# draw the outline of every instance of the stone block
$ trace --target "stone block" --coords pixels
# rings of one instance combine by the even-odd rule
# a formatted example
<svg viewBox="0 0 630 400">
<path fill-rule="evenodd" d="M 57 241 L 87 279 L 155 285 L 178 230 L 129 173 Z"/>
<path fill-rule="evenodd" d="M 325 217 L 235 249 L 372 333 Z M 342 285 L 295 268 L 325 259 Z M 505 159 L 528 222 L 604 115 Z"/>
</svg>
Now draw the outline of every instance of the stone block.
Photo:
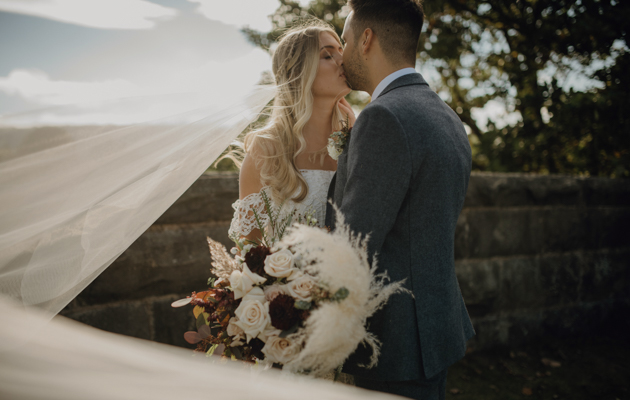
<svg viewBox="0 0 630 400">
<path fill-rule="evenodd" d="M 612 179 L 595 177 L 591 178 L 583 179 L 581 183 L 582 185 L 583 196 L 585 204 L 589 206 L 615 206 L 628 207 L 630 204 L 630 180 L 624 179 Z"/>
<path fill-rule="evenodd" d="M 592 302 L 604 300 L 630 300 L 630 248 L 606 251 L 592 252 L 584 254 L 581 261 L 581 279 L 579 291 L 579 301 L 584 302 Z"/>
<path fill-rule="evenodd" d="M 501 262 L 494 260 L 466 260 L 456 262 L 455 267 L 458 280 L 463 297 L 465 301 L 468 312 L 471 317 L 481 317 L 496 312 L 496 305 L 500 298 L 501 284 Z"/>
<path fill-rule="evenodd" d="M 507 257 L 488 259 L 460 260 L 456 262 L 456 271 L 461 290 L 471 317 L 482 317 L 496 313 L 509 312 L 567 306 L 583 302 L 593 302 L 614 299 L 619 300 L 630 299 L 630 269 L 627 262 L 630 257 L 630 249 L 624 250 L 586 252 L 580 251 L 530 256 Z"/>
<path fill-rule="evenodd" d="M 475 351 L 500 347 L 515 347 L 534 340 L 547 336 L 561 337 L 590 334 L 598 331 L 605 326 L 609 326 L 612 318 L 618 318 L 617 309 L 627 310 L 627 303 L 616 302 L 607 300 L 598 302 L 574 304 L 570 306 L 533 310 L 529 310 L 498 314 L 472 319 L 476 334 L 468 343 L 469 348 Z"/>
<path fill-rule="evenodd" d="M 581 185 L 577 177 L 555 175 L 551 176 L 543 176 L 531 174 L 472 173 L 470 180 L 464 207 L 518 207 L 534 205 L 538 206 L 551 205 L 581 205 Z"/>
<path fill-rule="evenodd" d="M 542 256 L 537 256 L 537 272 L 540 282 L 538 295 L 543 299 L 542 304 L 546 307 L 553 307 L 570 305 L 580 301 L 583 278 L 584 253 L 580 251 L 575 252 L 555 254 L 549 254 Z"/>
<path fill-rule="evenodd" d="M 598 207 L 596 208 L 590 208 L 587 216 L 582 223 L 588 234 L 585 248 L 591 249 L 623 247 L 630 247 L 630 233 L 628 232 L 630 225 L 630 207 Z"/>
<path fill-rule="evenodd" d="M 137 299 L 174 293 L 189 293 L 194 290 L 204 290 L 208 278 L 211 260 L 206 241 L 206 235 L 226 243 L 231 243 L 227 237 L 228 223 L 209 224 L 154 226 L 147 231 L 89 286 L 79 296 L 79 300 L 86 304 L 95 304 L 128 299 Z"/>
<path fill-rule="evenodd" d="M 630 247 L 630 234 L 625 233 L 630 225 L 630 208 L 610 207 L 589 208 L 575 207 L 528 207 L 526 208 L 500 208 L 464 209 L 458 220 L 455 236 L 455 259 L 537 254 L 570 251 L 578 249 L 586 249 L 590 250 L 607 248 Z"/>
<path fill-rule="evenodd" d="M 218 221 L 230 221 L 233 214 L 232 203 L 239 198 L 238 187 L 238 173 L 214 173 L 212 174 L 204 174 L 158 219 L 156 224 L 175 224 L 196 223 Z"/>
<path fill-rule="evenodd" d="M 184 333 L 187 331 L 196 330 L 194 317 L 192 313 L 193 306 L 174 308 L 170 306 L 172 302 L 186 296 L 184 295 L 173 295 L 169 296 L 165 296 L 155 299 L 152 304 L 154 319 L 154 340 L 158 342 L 177 346 L 189 349 L 195 349 L 196 346 L 188 343 L 184 340 Z"/>
<path fill-rule="evenodd" d="M 455 258 L 484 258 L 496 256 L 506 256 L 520 254 L 533 254 L 541 245 L 541 231 L 543 220 L 541 215 L 536 215 L 535 210 L 523 209 L 464 209 L 459 219 L 457 230 L 463 230 L 463 234 L 456 231 L 456 239 Z"/>
<path fill-rule="evenodd" d="M 153 317 L 151 308 L 149 302 L 141 300 L 107 304 L 102 304 L 97 306 L 76 308 L 62 310 L 61 315 L 102 330 L 148 340 L 153 340 Z"/>
</svg>

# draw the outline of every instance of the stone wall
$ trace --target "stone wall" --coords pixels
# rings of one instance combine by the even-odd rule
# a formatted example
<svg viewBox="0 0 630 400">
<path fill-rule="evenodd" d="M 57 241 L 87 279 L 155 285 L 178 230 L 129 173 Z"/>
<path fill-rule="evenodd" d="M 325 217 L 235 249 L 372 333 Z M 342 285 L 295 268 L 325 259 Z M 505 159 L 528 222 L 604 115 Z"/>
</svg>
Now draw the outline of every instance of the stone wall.
<svg viewBox="0 0 630 400">
<path fill-rule="evenodd" d="M 456 233 L 455 259 L 459 282 L 477 333 L 470 345 L 474 350 L 504 345 L 515 345 L 551 334 L 560 335 L 587 333 L 604 322 L 610 322 L 614 313 L 626 313 L 630 301 L 630 181 L 620 180 L 515 174 L 473 174 Z M 169 306 L 172 301 L 206 288 L 210 260 L 204 237 L 209 236 L 230 246 L 227 231 L 232 214 L 231 204 L 238 196 L 238 183 L 235 174 L 215 174 L 203 176 L 110 267 L 62 311 L 63 315 L 105 330 L 191 348 L 183 339 L 183 333 L 194 324 L 190 308 L 173 309 Z"/>
</svg>

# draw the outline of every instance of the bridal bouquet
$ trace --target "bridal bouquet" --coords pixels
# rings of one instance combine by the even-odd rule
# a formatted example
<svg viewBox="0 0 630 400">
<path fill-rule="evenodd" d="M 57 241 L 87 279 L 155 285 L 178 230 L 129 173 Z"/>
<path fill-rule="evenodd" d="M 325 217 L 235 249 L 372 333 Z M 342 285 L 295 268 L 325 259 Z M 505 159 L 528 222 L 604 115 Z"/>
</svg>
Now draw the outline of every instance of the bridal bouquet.
<svg viewBox="0 0 630 400">
<path fill-rule="evenodd" d="M 340 366 L 362 341 L 371 346 L 373 353 L 369 367 L 376 365 L 380 344 L 377 338 L 365 329 L 367 318 L 383 305 L 392 293 L 405 291 L 401 282 L 387 284 L 387 276 L 375 272 L 375 265 L 369 266 L 366 249 L 366 239 L 354 236 L 344 224 L 343 217 L 338 212 L 339 227 L 332 233 L 314 226 L 317 222 L 309 216 L 303 217 L 291 213 L 281 218 L 280 211 L 271 207 L 268 197 L 262 193 L 270 223 L 266 231 L 262 225 L 260 216 L 256 216 L 263 240 L 255 242 L 236 239 L 231 254 L 220 243 L 207 238 L 213 259 L 209 289 L 173 303 L 174 307 L 192 304 L 198 331 L 185 333 L 185 338 L 190 343 L 198 345 L 197 350 L 212 355 L 220 346 L 225 357 L 247 361 L 263 362 L 281 366 L 284 370 L 317 376 L 322 376 Z"/>
</svg>

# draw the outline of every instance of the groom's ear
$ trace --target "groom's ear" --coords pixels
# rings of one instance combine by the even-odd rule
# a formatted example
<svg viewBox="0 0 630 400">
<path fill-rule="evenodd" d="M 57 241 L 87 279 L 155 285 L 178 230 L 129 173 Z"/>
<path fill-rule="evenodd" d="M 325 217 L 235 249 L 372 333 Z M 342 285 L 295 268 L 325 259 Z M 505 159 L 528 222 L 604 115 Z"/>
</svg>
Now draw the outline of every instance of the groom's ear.
<svg viewBox="0 0 630 400">
<path fill-rule="evenodd" d="M 373 46 L 374 34 L 371 28 L 366 28 L 359 39 L 359 45 L 361 46 L 362 54 L 365 54 L 369 52 Z"/>
</svg>

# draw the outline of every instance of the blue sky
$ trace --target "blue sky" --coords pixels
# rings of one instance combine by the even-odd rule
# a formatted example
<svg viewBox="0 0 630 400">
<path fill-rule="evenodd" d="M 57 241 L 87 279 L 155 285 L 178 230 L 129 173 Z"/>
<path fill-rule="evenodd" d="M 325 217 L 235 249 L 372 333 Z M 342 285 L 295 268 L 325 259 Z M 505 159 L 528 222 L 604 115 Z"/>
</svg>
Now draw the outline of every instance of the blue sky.
<svg viewBox="0 0 630 400">
<path fill-rule="evenodd" d="M 239 29 L 246 25 L 265 31 L 271 28 L 267 15 L 271 14 L 279 4 L 276 0 L 17 0 L 0 0 L 0 116 L 39 108 L 94 100 L 160 93 L 207 89 L 215 97 L 250 86 L 259 80 L 262 71 L 270 69 L 269 55 L 249 43 Z"/>
</svg>

